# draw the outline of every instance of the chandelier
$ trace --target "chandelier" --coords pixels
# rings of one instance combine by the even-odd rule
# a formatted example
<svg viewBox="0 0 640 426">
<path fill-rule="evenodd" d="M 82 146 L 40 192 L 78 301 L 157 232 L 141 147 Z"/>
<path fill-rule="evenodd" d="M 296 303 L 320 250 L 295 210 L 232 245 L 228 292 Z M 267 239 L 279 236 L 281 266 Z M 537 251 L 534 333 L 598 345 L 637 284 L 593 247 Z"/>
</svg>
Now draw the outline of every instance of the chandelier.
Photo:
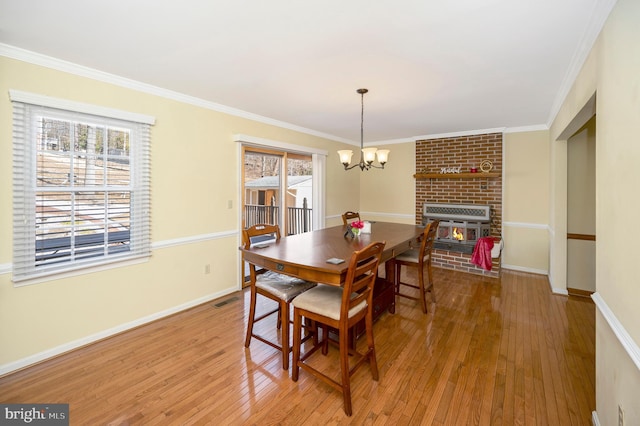
<svg viewBox="0 0 640 426">
<path fill-rule="evenodd" d="M 363 143 L 363 125 L 364 103 L 364 96 L 369 90 L 365 88 L 361 88 L 356 91 L 361 95 L 361 118 L 360 141 L 361 150 L 359 163 L 350 165 L 353 153 L 353 150 L 339 150 L 338 153 L 340 158 L 340 162 L 344 165 L 344 169 L 348 170 L 353 168 L 359 166 L 362 171 L 372 168 L 378 168 L 383 169 L 388 159 L 389 150 L 379 150 L 373 147 L 364 148 Z M 380 166 L 373 164 L 376 157 Z"/>
</svg>

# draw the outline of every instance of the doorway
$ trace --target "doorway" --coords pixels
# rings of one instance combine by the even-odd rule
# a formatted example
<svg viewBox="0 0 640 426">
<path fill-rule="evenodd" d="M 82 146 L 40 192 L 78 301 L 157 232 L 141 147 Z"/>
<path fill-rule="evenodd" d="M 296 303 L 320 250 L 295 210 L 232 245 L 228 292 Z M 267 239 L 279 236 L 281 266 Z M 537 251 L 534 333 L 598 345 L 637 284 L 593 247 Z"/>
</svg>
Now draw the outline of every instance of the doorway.
<svg viewBox="0 0 640 426">
<path fill-rule="evenodd" d="M 313 165 L 312 156 L 271 149 L 243 146 L 242 151 L 242 208 L 241 219 L 242 229 L 258 224 L 278 225 L 282 236 L 292 235 L 313 230 Z M 248 265 L 242 261 L 243 271 L 243 287 L 248 286 Z"/>
<path fill-rule="evenodd" d="M 596 208 L 595 183 L 596 117 L 592 116 L 582 127 L 567 140 L 567 290 L 569 294 L 575 295 L 588 296 L 595 292 L 595 259 L 596 223 L 595 214 Z"/>
</svg>

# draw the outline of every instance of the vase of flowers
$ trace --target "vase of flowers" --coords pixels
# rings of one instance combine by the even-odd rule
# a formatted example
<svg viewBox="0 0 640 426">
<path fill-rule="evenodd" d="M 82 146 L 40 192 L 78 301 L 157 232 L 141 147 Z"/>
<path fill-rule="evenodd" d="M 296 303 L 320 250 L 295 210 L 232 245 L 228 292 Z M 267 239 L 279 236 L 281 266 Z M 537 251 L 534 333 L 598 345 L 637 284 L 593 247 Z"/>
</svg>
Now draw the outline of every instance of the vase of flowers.
<svg viewBox="0 0 640 426">
<path fill-rule="evenodd" d="M 354 236 L 357 237 L 360 233 L 362 228 L 364 228 L 364 222 L 358 220 L 351 222 L 349 225 Z"/>
</svg>

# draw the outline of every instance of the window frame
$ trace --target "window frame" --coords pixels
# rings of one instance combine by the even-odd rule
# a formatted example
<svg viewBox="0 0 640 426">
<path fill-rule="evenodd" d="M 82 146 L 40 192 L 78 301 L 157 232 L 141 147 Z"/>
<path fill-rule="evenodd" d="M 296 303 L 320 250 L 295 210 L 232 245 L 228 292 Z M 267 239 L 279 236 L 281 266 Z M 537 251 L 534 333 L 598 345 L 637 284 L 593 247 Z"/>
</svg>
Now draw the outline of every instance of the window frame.
<svg viewBox="0 0 640 426">
<path fill-rule="evenodd" d="M 145 260 L 151 255 L 150 226 L 150 126 L 155 124 L 155 118 L 145 115 L 19 91 L 9 90 L 10 98 L 13 104 L 13 257 L 12 278 L 15 287 L 57 278 L 63 275 L 73 275 L 116 266 L 111 264 Z M 127 190 L 131 195 L 128 205 L 130 213 L 130 228 L 127 236 L 117 234 L 129 242 L 127 251 L 111 251 L 107 248 L 112 232 L 96 233 L 99 248 L 100 234 L 104 243 L 102 253 L 76 260 L 71 257 L 62 262 L 38 265 L 36 258 L 36 195 L 44 188 L 37 186 L 37 169 L 36 159 L 38 154 L 36 125 L 40 118 L 45 116 L 63 121 L 95 123 L 101 126 L 128 129 L 130 137 L 129 168 L 130 180 Z M 122 189 L 122 185 L 110 185 L 106 183 L 94 190 L 105 191 Z M 76 244 L 70 237 L 69 248 Z M 104 208 L 109 211 L 110 204 Z"/>
<path fill-rule="evenodd" d="M 321 149 L 272 140 L 245 134 L 236 134 L 232 137 L 237 144 L 237 157 L 242 160 L 244 147 L 252 149 L 258 149 L 277 150 L 295 154 L 298 153 L 312 158 L 313 177 L 312 186 L 313 207 L 312 216 L 313 229 L 321 229 L 325 227 L 326 186 L 326 159 L 328 155 L 328 151 Z M 243 164 L 240 160 L 237 179 L 238 185 L 238 200 L 244 200 L 243 175 Z M 238 227 L 242 229 L 242 210 L 240 210 L 238 217 Z"/>
</svg>

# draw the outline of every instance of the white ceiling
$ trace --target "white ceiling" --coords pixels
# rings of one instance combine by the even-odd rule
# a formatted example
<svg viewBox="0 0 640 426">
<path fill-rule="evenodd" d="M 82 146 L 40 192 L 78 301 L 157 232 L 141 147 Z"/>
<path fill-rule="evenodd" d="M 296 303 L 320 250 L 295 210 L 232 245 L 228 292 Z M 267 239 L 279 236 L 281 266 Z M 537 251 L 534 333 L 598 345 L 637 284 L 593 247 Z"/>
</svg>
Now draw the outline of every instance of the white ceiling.
<svg viewBox="0 0 640 426">
<path fill-rule="evenodd" d="M 0 0 L 0 42 L 6 47 L 16 47 L 242 111 L 360 143 L 360 86 L 370 89 L 364 100 L 364 143 L 500 128 L 548 126 L 615 0 L 332 0 L 312 1 L 290 0 L 121 0 L 99 1 L 75 0 Z"/>
</svg>

